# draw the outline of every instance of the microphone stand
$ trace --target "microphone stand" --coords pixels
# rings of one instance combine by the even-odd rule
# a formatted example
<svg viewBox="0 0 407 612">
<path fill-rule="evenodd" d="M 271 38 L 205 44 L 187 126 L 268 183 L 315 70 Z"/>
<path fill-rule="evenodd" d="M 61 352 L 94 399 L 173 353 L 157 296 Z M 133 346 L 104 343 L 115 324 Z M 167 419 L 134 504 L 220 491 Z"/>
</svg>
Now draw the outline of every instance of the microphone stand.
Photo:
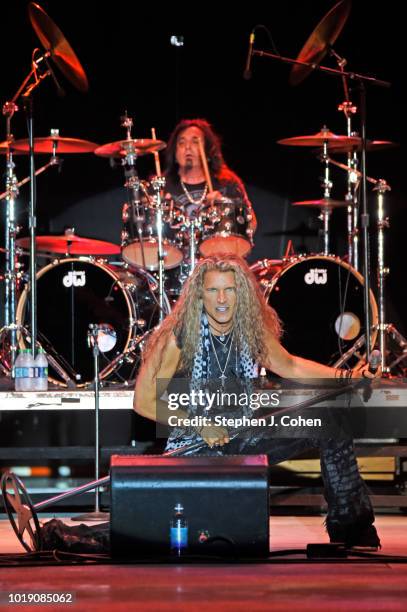
<svg viewBox="0 0 407 612">
<path fill-rule="evenodd" d="M 298 65 L 310 68 L 315 71 L 339 78 L 344 82 L 344 79 L 358 82 L 360 86 L 361 130 L 362 145 L 361 162 L 361 224 L 363 236 L 364 288 L 364 317 L 366 341 L 366 360 L 368 361 L 371 353 L 370 326 L 371 326 L 370 305 L 369 297 L 370 295 L 370 283 L 369 274 L 370 270 L 369 261 L 369 216 L 367 206 L 366 173 L 366 84 L 389 88 L 391 86 L 390 82 L 379 79 L 358 73 L 343 70 L 343 66 L 339 69 L 335 69 L 285 57 L 280 55 L 260 50 L 253 49 L 250 56 L 257 56 L 275 60 L 293 65 Z"/>
<path fill-rule="evenodd" d="M 360 386 L 366 386 L 366 384 L 370 384 L 370 379 L 366 378 L 362 378 L 349 383 L 346 381 L 339 381 L 342 383 L 340 388 L 321 393 L 316 397 L 305 400 L 296 404 L 273 411 L 262 416 L 262 418 L 266 419 L 284 414 L 284 415 L 288 415 L 300 409 L 304 409 L 315 405 L 327 400 L 333 399 L 342 394 L 356 390 Z M 207 442 L 203 441 L 163 453 L 163 456 L 181 456 L 192 450 L 195 451 L 199 450 L 207 446 Z M 240 434 L 252 431 L 252 427 L 240 428 L 240 431 L 230 436 L 230 441 L 236 439 Z"/>
<path fill-rule="evenodd" d="M 98 335 L 100 330 L 100 326 L 96 324 L 89 324 L 88 339 L 88 345 L 92 350 L 94 362 L 94 388 L 95 410 L 95 484 L 99 481 L 100 447 L 99 405 L 100 397 L 99 393 L 100 389 L 99 362 L 100 349 L 98 343 Z M 97 522 L 109 520 L 109 513 L 100 512 L 100 491 L 98 486 L 95 486 L 95 508 L 93 512 L 87 513 L 72 517 L 72 521 L 93 521 Z"/>
</svg>

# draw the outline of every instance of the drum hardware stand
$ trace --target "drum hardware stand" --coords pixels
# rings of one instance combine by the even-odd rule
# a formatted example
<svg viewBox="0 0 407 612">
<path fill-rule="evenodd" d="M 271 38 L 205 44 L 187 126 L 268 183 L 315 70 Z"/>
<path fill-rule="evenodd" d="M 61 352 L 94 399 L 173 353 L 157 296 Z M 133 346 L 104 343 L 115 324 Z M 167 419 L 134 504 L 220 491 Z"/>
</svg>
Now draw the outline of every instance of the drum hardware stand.
<svg viewBox="0 0 407 612">
<path fill-rule="evenodd" d="M 100 374 L 99 376 L 99 357 L 100 351 L 98 343 L 98 333 L 103 330 L 103 326 L 95 324 L 89 324 L 88 339 L 88 345 L 92 349 L 94 364 L 94 388 L 95 410 L 95 483 L 99 482 L 100 446 L 99 411 Z M 100 512 L 100 491 L 99 486 L 95 486 L 95 510 L 92 512 L 73 517 L 72 520 L 77 521 L 94 521 L 98 522 L 102 521 L 109 520 L 109 513 Z"/>
<path fill-rule="evenodd" d="M 348 202 L 347 215 L 348 239 L 348 263 L 358 270 L 358 245 L 359 241 L 358 230 L 358 214 L 359 212 L 357 194 L 358 182 L 355 178 L 354 170 L 357 170 L 358 161 L 356 152 L 348 151 L 347 156 L 348 177 L 347 186 L 347 193 L 344 199 Z M 344 69 L 347 64 L 346 58 L 342 57 L 330 46 L 329 51 L 331 56 L 334 57 L 342 74 L 342 80 L 345 100 L 338 107 L 338 111 L 343 112 L 346 120 L 346 132 L 349 137 L 356 135 L 352 130 L 352 115 L 356 114 L 357 110 L 357 106 L 352 103 L 350 98 L 347 78 L 344 73 Z"/>
<path fill-rule="evenodd" d="M 149 329 L 140 336 L 138 336 L 132 340 L 128 348 L 125 353 L 116 356 L 105 368 L 100 371 L 99 376 L 100 379 L 104 379 L 106 377 L 111 373 L 113 373 L 120 378 L 122 378 L 118 373 L 119 368 L 126 360 L 129 361 L 131 357 L 134 353 L 138 346 L 142 345 L 148 335 L 149 335 L 150 331 Z M 131 378 L 122 379 L 120 383 L 127 387 L 134 385 L 135 378 Z M 109 381 L 106 381 L 106 384 L 109 384 Z"/>
<path fill-rule="evenodd" d="M 393 324 L 386 323 L 385 298 L 385 281 L 386 277 L 389 273 L 389 269 L 385 263 L 385 231 L 389 226 L 389 218 L 385 216 L 385 195 L 392 189 L 385 180 L 380 179 L 373 189 L 376 193 L 377 201 L 377 224 L 378 246 L 377 280 L 378 282 L 378 296 L 379 316 L 378 320 L 379 342 L 379 346 L 381 353 L 381 366 L 384 374 L 390 374 L 392 368 L 405 359 L 407 359 L 407 340 L 400 333 Z M 390 336 L 399 346 L 403 353 L 397 356 L 394 361 L 389 364 L 387 361 L 388 356 L 387 349 L 387 337 Z"/>
<path fill-rule="evenodd" d="M 140 198 L 140 181 L 137 174 L 136 168 L 137 152 L 132 141 L 131 132 L 133 124 L 133 119 L 126 114 L 121 117 L 121 127 L 126 128 L 126 140 L 130 141 L 123 146 L 126 153 L 125 157 L 121 160 L 121 164 L 124 168 L 125 180 L 125 186 L 130 196 L 129 198 L 132 217 L 135 223 L 140 244 L 142 256 L 143 267 L 145 267 L 145 259 L 142 236 L 142 226 L 145 221 L 145 217 L 142 210 Z M 127 208 L 124 214 L 127 214 Z"/>
<path fill-rule="evenodd" d="M 50 365 L 65 382 L 68 388 L 72 389 L 77 387 L 76 383 L 64 368 L 69 369 L 69 365 L 55 350 L 42 333 L 39 330 L 38 335 L 41 339 L 36 342 L 36 348 L 42 348 Z M 31 344 L 31 335 L 29 330 L 20 324 L 15 324 L 13 330 L 15 333 L 16 337 L 22 335 L 25 337 L 27 344 Z M 3 358 L 3 364 L 0 360 L 0 368 L 6 376 L 9 376 L 12 369 L 11 364 L 7 359 L 4 352 L 2 355 L 0 352 L 0 358 Z M 0 344 L 4 342 L 5 336 L 11 331 L 11 326 L 4 326 L 0 331 Z M 60 364 L 58 360 L 62 361 L 64 367 Z M 74 378 L 76 373 L 72 372 Z"/>
<path fill-rule="evenodd" d="M 324 177 L 322 182 L 323 192 L 323 199 L 330 199 L 333 184 L 330 179 L 328 149 L 328 141 L 325 140 L 323 144 L 323 151 L 320 159 L 324 166 Z M 327 205 L 321 211 L 320 219 L 323 221 L 323 228 L 322 232 L 323 238 L 323 252 L 325 256 L 329 256 L 329 224 L 332 211 Z M 325 125 L 321 131 L 323 132 L 329 131 Z"/>
<path fill-rule="evenodd" d="M 188 250 L 189 254 L 188 273 L 188 277 L 192 274 L 196 265 L 197 259 L 197 250 L 196 229 L 199 230 L 201 223 L 198 218 L 187 218 L 185 224 L 186 229 L 187 227 L 189 238 L 189 248 Z"/>
<path fill-rule="evenodd" d="M 151 203 L 151 198 L 149 195 L 144 182 L 139 180 L 136 170 L 137 151 L 132 142 L 131 133 L 131 129 L 133 125 L 133 119 L 126 114 L 121 119 L 121 126 L 126 128 L 126 138 L 130 143 L 125 145 L 126 155 L 121 164 L 125 167 L 125 175 L 126 179 L 125 186 L 131 195 L 129 199 L 132 217 L 135 222 L 142 256 L 142 267 L 146 270 L 143 236 L 143 225 L 145 218 L 140 199 L 140 191 L 141 189 Z M 160 220 L 158 231 L 161 236 L 158 240 L 159 256 L 159 320 L 162 321 L 164 317 L 163 301 L 164 285 L 164 278 L 163 267 L 165 254 L 163 252 L 162 243 L 162 209 L 161 190 L 165 184 L 165 179 L 162 177 L 156 177 L 153 181 L 155 185 L 157 200 L 154 204 Z M 152 298 L 156 299 L 154 293 Z M 126 210 L 125 215 L 129 214 Z"/>
<path fill-rule="evenodd" d="M 392 85 L 389 82 L 355 72 L 345 71 L 343 67 L 339 70 L 319 65 L 315 62 L 307 62 L 286 57 L 266 51 L 250 48 L 249 57 L 250 59 L 254 56 L 262 57 L 293 65 L 301 66 L 312 71 L 333 76 L 339 77 L 343 80 L 348 79 L 358 83 L 360 88 L 361 130 L 362 149 L 361 162 L 361 226 L 363 234 L 363 268 L 365 280 L 364 289 L 365 329 L 367 330 L 371 328 L 370 319 L 370 307 L 369 256 L 369 238 L 368 234 L 369 220 L 367 209 L 366 174 L 366 84 L 389 88 Z M 370 356 L 370 343 L 368 341 L 366 355 L 368 360 Z"/>
<path fill-rule="evenodd" d="M 11 119 L 18 108 L 14 101 L 6 103 L 3 107 L 3 113 L 6 117 L 7 133 L 7 140 L 10 145 L 7 150 L 6 163 L 6 211 L 5 234 L 5 272 L 4 276 L 5 280 L 5 326 L 1 331 L 2 342 L 6 332 L 10 337 L 10 362 L 8 365 L 11 373 L 15 361 L 17 349 L 16 324 L 16 303 L 17 281 L 16 252 L 16 238 L 17 230 L 15 208 L 15 201 L 18 194 L 17 179 L 15 173 L 15 165 L 13 159 L 13 154 L 11 148 L 12 137 L 11 130 Z"/>
<path fill-rule="evenodd" d="M 159 292 L 159 322 L 161 323 L 164 318 L 164 263 L 165 253 L 163 249 L 163 236 L 162 232 L 163 228 L 163 219 L 162 194 L 166 182 L 164 177 L 155 176 L 151 181 L 151 184 L 155 193 L 154 198 L 154 202 L 156 213 L 157 232 L 158 244 L 158 262 Z"/>
<path fill-rule="evenodd" d="M 28 125 L 30 172 L 29 178 L 30 186 L 29 220 L 30 240 L 30 286 L 31 308 L 31 332 L 32 340 L 31 348 L 34 357 L 37 338 L 37 323 L 36 319 L 37 309 L 36 264 L 36 243 L 35 239 L 36 229 L 35 173 L 34 162 L 33 115 L 33 92 L 47 76 L 51 76 L 52 72 L 46 60 L 53 55 L 48 51 L 41 55 L 35 49 L 32 55 L 31 70 L 12 99 L 4 104 L 2 111 L 6 119 L 6 138 L 11 146 L 13 138 L 11 132 L 11 119 L 19 109 L 16 103 L 21 97 L 25 109 Z M 13 156 L 9 146 L 7 153 L 6 190 L 7 211 L 6 216 L 6 259 L 5 316 L 5 327 L 10 331 L 10 365 L 12 370 L 16 356 L 17 347 L 16 324 L 16 287 L 18 275 L 16 268 L 16 256 L 15 241 L 17 230 L 15 212 L 15 200 L 18 193 L 18 185 L 14 170 Z"/>
</svg>

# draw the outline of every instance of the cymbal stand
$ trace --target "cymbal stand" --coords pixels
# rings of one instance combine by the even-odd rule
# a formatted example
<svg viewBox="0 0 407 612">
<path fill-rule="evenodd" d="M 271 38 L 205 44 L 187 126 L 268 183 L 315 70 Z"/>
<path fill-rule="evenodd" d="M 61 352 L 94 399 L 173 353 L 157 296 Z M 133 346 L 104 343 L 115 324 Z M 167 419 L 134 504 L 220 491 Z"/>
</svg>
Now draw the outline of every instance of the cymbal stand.
<svg viewBox="0 0 407 612">
<path fill-rule="evenodd" d="M 145 221 L 145 217 L 140 198 L 140 181 L 136 169 L 137 151 L 132 141 L 131 132 L 133 124 L 133 119 L 126 114 L 121 117 L 121 127 L 126 128 L 126 140 L 130 142 L 124 145 L 126 155 L 121 161 L 124 168 L 125 180 L 125 186 L 129 195 L 130 208 L 132 220 L 132 224 L 135 223 L 142 256 L 142 264 L 144 268 L 146 267 L 144 250 L 143 245 L 143 225 Z M 128 214 L 126 208 L 126 215 Z M 122 239 L 124 238 L 122 234 Z"/>
<path fill-rule="evenodd" d="M 189 275 L 191 275 L 196 265 L 197 255 L 196 229 L 200 229 L 200 222 L 198 218 L 190 219 L 190 225 L 189 227 L 190 233 L 189 256 L 190 260 L 189 267 Z"/>
<path fill-rule="evenodd" d="M 341 78 L 352 79 L 352 81 L 358 83 L 360 90 L 360 119 L 362 144 L 361 165 L 361 196 L 360 200 L 361 204 L 361 226 L 363 237 L 363 269 L 365 277 L 364 292 L 365 328 L 370 330 L 369 293 L 370 286 L 369 275 L 369 241 L 368 237 L 369 215 L 367 209 L 366 174 L 366 84 L 369 84 L 382 87 L 390 87 L 391 84 L 387 81 L 359 73 L 329 68 L 325 66 L 318 65 L 314 62 L 305 62 L 286 57 L 251 47 L 249 53 L 249 59 L 255 56 L 262 57 L 293 65 L 298 65 L 309 68 L 313 71 Z M 368 341 L 367 346 L 367 360 L 370 356 L 370 344 Z"/>
<path fill-rule="evenodd" d="M 322 181 L 323 193 L 323 198 L 328 199 L 331 197 L 332 183 L 330 179 L 330 174 L 328 150 L 328 142 L 326 139 L 323 144 L 323 152 L 322 150 L 321 160 L 324 166 L 324 177 Z M 324 207 L 321 211 L 321 218 L 323 222 L 323 228 L 322 232 L 323 238 L 323 252 L 325 256 L 329 255 L 329 230 L 330 218 L 332 211 L 329 207 Z M 323 126 L 322 132 L 327 131 L 327 127 Z"/>
<path fill-rule="evenodd" d="M 56 156 L 53 151 L 50 161 L 46 164 L 42 166 L 35 171 L 35 176 L 39 176 L 41 174 L 49 168 L 53 166 L 60 165 L 63 160 Z M 21 180 L 17 182 L 15 186 L 18 190 L 22 186 L 26 184 L 30 181 L 30 177 L 28 176 Z M 0 201 L 7 198 L 8 192 L 7 190 L 0 194 Z"/>
<path fill-rule="evenodd" d="M 33 139 L 33 93 L 43 80 L 52 74 L 46 60 L 52 55 L 49 51 L 41 55 L 37 48 L 32 53 L 31 69 L 11 101 L 7 101 L 3 107 L 3 114 L 6 118 L 6 139 L 11 145 L 13 138 L 11 132 L 11 119 L 18 110 L 17 101 L 22 99 L 27 117 L 30 148 L 30 192 L 29 215 L 30 243 L 30 288 L 31 310 L 31 351 L 35 357 L 37 338 L 37 323 L 36 319 L 37 311 L 36 264 L 36 243 L 35 239 L 36 227 L 35 178 Z M 19 276 L 16 265 L 16 258 L 15 239 L 17 231 L 15 212 L 15 199 L 18 193 L 17 182 L 14 171 L 13 155 L 9 147 L 7 154 L 7 168 L 6 189 L 7 193 L 6 244 L 6 259 L 5 316 L 5 325 L 4 332 L 8 331 L 10 335 L 10 362 L 8 366 L 12 372 L 17 350 L 16 299 L 17 280 Z"/>
<path fill-rule="evenodd" d="M 16 236 L 17 232 L 15 202 L 18 195 L 17 179 L 15 173 L 15 165 L 13 159 L 13 154 L 11 148 L 12 137 L 11 130 L 11 120 L 14 114 L 18 109 L 17 105 L 13 102 L 7 102 L 3 107 L 3 113 L 6 117 L 7 131 L 7 140 L 10 145 L 7 150 L 6 163 L 6 212 L 5 235 L 5 301 L 4 308 L 5 324 L 1 332 L 0 340 L 4 343 L 5 337 L 8 334 L 10 338 L 10 344 L 9 363 L 6 356 L 7 350 L 5 345 L 3 345 L 3 350 L 1 355 L 5 368 L 11 372 L 15 361 L 17 349 L 16 299 L 18 275 L 16 263 Z"/>
<path fill-rule="evenodd" d="M 159 323 L 164 319 L 164 262 L 165 254 L 163 248 L 163 205 L 162 196 L 166 181 L 164 177 L 156 176 L 151 181 L 151 185 L 154 191 L 154 205 L 156 213 L 156 223 L 158 243 L 158 266 L 159 288 Z"/>
<path fill-rule="evenodd" d="M 347 184 L 347 192 L 344 199 L 348 202 L 347 213 L 348 243 L 348 261 L 357 271 L 359 267 L 358 254 L 359 239 L 358 232 L 358 219 L 359 211 L 357 193 L 359 183 L 355 176 L 355 170 L 357 170 L 358 162 L 356 151 L 348 151 L 347 156 L 348 177 Z M 346 132 L 349 137 L 354 135 L 352 128 L 352 115 L 356 114 L 358 108 L 350 100 L 347 76 L 345 76 L 344 69 L 347 64 L 346 58 L 342 57 L 330 46 L 330 55 L 334 57 L 342 74 L 342 81 L 345 99 L 338 107 L 338 111 L 343 112 L 346 122 Z"/>
<path fill-rule="evenodd" d="M 389 269 L 385 263 L 385 231 L 389 226 L 389 218 L 385 216 L 385 196 L 392 189 L 385 180 L 380 179 L 373 189 L 376 193 L 377 203 L 377 226 L 378 246 L 377 255 L 378 259 L 377 268 L 378 298 L 378 303 L 379 311 L 378 316 L 379 346 L 381 353 L 381 366 L 384 374 L 389 374 L 394 367 L 402 361 L 407 359 L 407 341 L 393 325 L 386 322 L 385 299 L 385 283 L 386 277 L 389 273 Z M 389 352 L 387 349 L 387 340 L 388 336 L 397 343 L 402 351 L 401 355 L 397 355 L 393 361 L 388 363 Z"/>
</svg>

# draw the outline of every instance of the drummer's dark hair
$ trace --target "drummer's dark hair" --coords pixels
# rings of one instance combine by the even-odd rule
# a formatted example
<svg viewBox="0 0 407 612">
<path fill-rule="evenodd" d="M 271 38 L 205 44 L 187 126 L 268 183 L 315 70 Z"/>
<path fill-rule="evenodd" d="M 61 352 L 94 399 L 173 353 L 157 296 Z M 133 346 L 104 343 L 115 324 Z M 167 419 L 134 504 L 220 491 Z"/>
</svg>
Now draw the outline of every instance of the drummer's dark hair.
<svg viewBox="0 0 407 612">
<path fill-rule="evenodd" d="M 203 132 L 204 136 L 205 151 L 211 175 L 221 183 L 233 180 L 240 184 L 242 183 L 235 173 L 225 163 L 221 149 L 221 139 L 212 126 L 206 119 L 198 118 L 194 119 L 183 119 L 177 124 L 169 138 L 166 150 L 165 159 L 165 176 L 175 181 L 178 179 L 178 164 L 176 160 L 176 148 L 179 135 L 188 128 L 194 126 L 198 128 Z"/>
</svg>

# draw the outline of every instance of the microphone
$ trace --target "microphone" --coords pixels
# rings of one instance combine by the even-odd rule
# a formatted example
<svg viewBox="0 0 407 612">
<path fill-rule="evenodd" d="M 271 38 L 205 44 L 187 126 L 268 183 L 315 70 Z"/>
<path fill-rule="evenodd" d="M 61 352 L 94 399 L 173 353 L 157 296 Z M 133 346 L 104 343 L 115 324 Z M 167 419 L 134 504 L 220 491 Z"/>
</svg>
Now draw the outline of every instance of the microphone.
<svg viewBox="0 0 407 612">
<path fill-rule="evenodd" d="M 381 364 L 381 354 L 380 350 L 376 349 L 375 348 L 370 355 L 369 360 L 369 368 L 368 368 L 370 373 L 375 374 Z"/>
<path fill-rule="evenodd" d="M 250 32 L 249 42 L 248 53 L 246 61 L 245 68 L 243 75 L 244 80 L 248 80 L 250 79 L 252 75 L 251 68 L 251 64 L 253 49 L 253 47 L 255 39 L 255 32 L 253 29 L 251 33 Z"/>
</svg>

